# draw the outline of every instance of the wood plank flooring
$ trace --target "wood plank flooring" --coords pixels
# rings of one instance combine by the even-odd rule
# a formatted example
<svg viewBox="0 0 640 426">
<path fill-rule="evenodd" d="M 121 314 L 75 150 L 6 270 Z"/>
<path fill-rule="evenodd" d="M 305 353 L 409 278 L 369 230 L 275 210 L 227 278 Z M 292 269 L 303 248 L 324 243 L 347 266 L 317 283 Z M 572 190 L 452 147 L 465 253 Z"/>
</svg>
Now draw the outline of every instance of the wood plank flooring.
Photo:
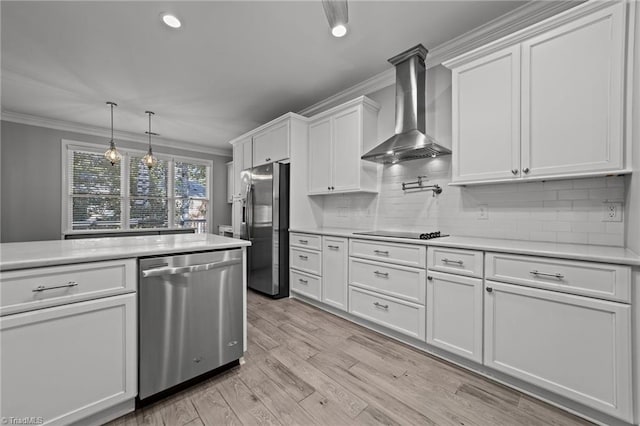
<svg viewBox="0 0 640 426">
<path fill-rule="evenodd" d="M 248 298 L 248 332 L 249 348 L 244 365 L 114 421 L 109 425 L 159 425 L 176 426 L 216 425 L 534 425 L 584 425 L 588 422 L 532 398 L 432 357 L 405 345 L 293 299 L 273 300 L 249 291 Z"/>
</svg>

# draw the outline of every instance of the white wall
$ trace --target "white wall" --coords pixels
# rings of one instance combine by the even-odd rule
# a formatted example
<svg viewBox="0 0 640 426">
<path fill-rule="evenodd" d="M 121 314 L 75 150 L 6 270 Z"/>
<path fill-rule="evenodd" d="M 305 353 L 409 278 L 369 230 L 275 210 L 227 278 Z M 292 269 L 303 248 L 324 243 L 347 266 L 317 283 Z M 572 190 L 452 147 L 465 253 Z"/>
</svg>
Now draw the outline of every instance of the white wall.
<svg viewBox="0 0 640 426">
<path fill-rule="evenodd" d="M 108 142 L 107 138 L 57 130 L 41 127 L 2 121 L 1 126 L 0 167 L 1 195 L 0 193 L 1 215 L 0 241 L 5 242 L 30 241 L 61 239 L 61 200 L 62 196 L 61 181 L 61 139 L 66 139 L 98 144 L 106 149 Z M 213 161 L 211 206 L 213 218 L 210 231 L 217 232 L 217 225 L 231 224 L 231 204 L 226 203 L 226 163 L 231 158 L 173 148 L 155 147 L 154 152 L 194 157 Z M 146 146 L 135 142 L 117 141 L 118 146 L 146 150 Z"/>
<path fill-rule="evenodd" d="M 602 222 L 604 200 L 626 200 L 625 180 L 621 177 L 567 180 L 544 182 L 498 184 L 462 188 L 446 186 L 451 180 L 451 156 L 432 159 L 421 159 L 385 166 L 382 170 L 380 192 L 376 195 L 327 195 L 324 200 L 323 227 L 348 227 L 362 229 L 409 229 L 419 231 L 440 230 L 448 234 L 471 236 L 559 242 L 584 243 L 620 246 L 625 245 L 625 222 L 613 223 Z M 451 78 L 449 69 L 439 66 L 427 70 L 427 132 L 446 146 L 451 146 Z M 367 95 L 382 105 L 379 117 L 378 134 L 379 142 L 391 136 L 394 126 L 394 86 Z M 429 184 L 438 184 L 443 187 L 443 193 L 433 198 L 431 191 L 403 192 L 400 183 L 415 180 L 418 175 L 427 175 Z M 488 220 L 478 220 L 478 205 L 486 205 L 488 209 Z M 636 177 L 636 186 L 640 186 Z"/>
</svg>

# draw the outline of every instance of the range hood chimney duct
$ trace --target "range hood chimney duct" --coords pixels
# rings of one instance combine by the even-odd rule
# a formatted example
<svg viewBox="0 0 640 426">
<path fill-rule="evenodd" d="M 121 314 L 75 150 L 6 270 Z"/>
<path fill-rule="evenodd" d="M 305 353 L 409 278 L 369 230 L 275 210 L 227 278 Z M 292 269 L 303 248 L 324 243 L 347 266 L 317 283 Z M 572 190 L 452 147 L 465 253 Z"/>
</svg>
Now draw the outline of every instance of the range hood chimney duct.
<svg viewBox="0 0 640 426">
<path fill-rule="evenodd" d="M 414 159 L 450 154 L 450 150 L 438 144 L 436 140 L 425 133 L 425 60 L 428 50 L 420 44 L 387 60 L 396 67 L 396 118 L 395 135 L 380 144 L 361 157 L 364 160 L 387 164 Z"/>
</svg>

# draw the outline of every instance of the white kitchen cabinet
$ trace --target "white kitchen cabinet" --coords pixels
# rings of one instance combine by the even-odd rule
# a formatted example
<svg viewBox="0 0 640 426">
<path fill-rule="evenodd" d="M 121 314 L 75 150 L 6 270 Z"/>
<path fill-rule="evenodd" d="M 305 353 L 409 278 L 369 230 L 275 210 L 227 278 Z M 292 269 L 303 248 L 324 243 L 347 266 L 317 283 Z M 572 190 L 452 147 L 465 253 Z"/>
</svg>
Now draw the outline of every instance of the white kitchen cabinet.
<svg viewBox="0 0 640 426">
<path fill-rule="evenodd" d="M 233 203 L 234 187 L 234 174 L 233 161 L 226 163 L 227 171 L 227 203 Z"/>
<path fill-rule="evenodd" d="M 566 24 L 524 42 L 522 48 L 522 172 L 531 177 L 563 174 L 620 170 L 623 166 L 623 141 L 624 40 L 625 29 L 624 12 L 626 4 L 620 2 L 582 18 Z"/>
<path fill-rule="evenodd" d="M 631 343 L 631 310 L 629 305 L 516 285 L 499 283 L 487 280 L 485 284 L 485 322 L 484 361 L 487 366 L 629 422 L 632 422 Z"/>
<path fill-rule="evenodd" d="M 452 118 L 453 134 L 452 165 L 453 181 L 467 181 L 501 179 L 514 179 L 520 176 L 520 46 L 512 46 L 452 69 L 452 107 L 454 112 Z"/>
<path fill-rule="evenodd" d="M 432 345 L 477 362 L 482 363 L 483 317 L 483 286 L 482 279 L 437 272 L 429 270 L 427 278 L 427 302 L 426 306 L 427 316 L 426 342 Z"/>
<path fill-rule="evenodd" d="M 290 130 L 290 120 L 286 118 L 258 132 L 253 135 L 253 167 L 289 158 Z"/>
<path fill-rule="evenodd" d="M 323 257 L 322 279 L 323 277 L 322 298 L 323 302 L 344 311 L 348 309 L 347 299 L 348 297 L 348 239 L 339 237 L 327 236 L 322 236 L 323 245 L 322 249 Z"/>
<path fill-rule="evenodd" d="M 308 138 L 309 150 L 309 168 L 308 172 L 309 192 L 311 194 L 330 192 L 332 179 L 332 135 L 331 117 L 324 118 L 310 123 L 308 130 L 309 134 Z"/>
<path fill-rule="evenodd" d="M 232 225 L 234 237 L 238 238 L 241 234 L 241 229 L 243 209 L 244 204 L 241 172 L 252 167 L 252 137 L 246 137 L 233 142 L 233 188 L 232 211 Z"/>
<path fill-rule="evenodd" d="M 323 260 L 322 237 L 318 235 L 291 232 L 290 237 L 289 261 L 290 271 L 290 289 L 293 295 L 299 295 L 316 300 L 321 301 L 323 296 Z"/>
<path fill-rule="evenodd" d="M 364 141 L 377 140 L 377 119 L 379 108 L 378 104 L 365 97 L 361 97 L 312 117 L 309 126 L 309 176 L 309 195 L 322 194 L 356 192 L 377 192 L 377 182 L 378 164 L 361 160 Z"/>
<path fill-rule="evenodd" d="M 485 46 L 462 55 L 445 63 L 452 71 L 452 121 L 453 125 L 452 184 L 465 184 L 577 177 L 630 172 L 625 162 L 624 128 L 625 124 L 625 65 L 626 2 L 589 2 Z"/>
<path fill-rule="evenodd" d="M 126 294 L 5 316 L 0 318 L 2 378 L 2 398 L 0 410 L 4 418 L 42 417 L 44 424 L 70 424 L 118 404 L 133 399 L 137 393 L 136 294 Z"/>
</svg>

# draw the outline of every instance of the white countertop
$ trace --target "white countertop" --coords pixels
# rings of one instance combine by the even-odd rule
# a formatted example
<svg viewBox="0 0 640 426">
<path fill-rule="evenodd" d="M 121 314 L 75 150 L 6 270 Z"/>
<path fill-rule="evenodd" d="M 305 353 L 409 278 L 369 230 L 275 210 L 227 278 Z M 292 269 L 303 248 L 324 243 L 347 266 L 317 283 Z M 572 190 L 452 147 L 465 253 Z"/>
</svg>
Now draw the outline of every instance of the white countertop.
<svg viewBox="0 0 640 426">
<path fill-rule="evenodd" d="M 624 248 L 607 246 L 528 241 L 456 236 L 442 237 L 437 239 L 425 240 L 359 235 L 353 233 L 365 231 L 361 230 L 342 228 L 291 228 L 290 231 L 303 233 L 344 237 L 414 244 L 498 252 L 570 259 L 620 264 L 635 266 L 640 266 L 640 255 Z"/>
<path fill-rule="evenodd" d="M 236 239 L 210 234 L 176 234 L 170 235 L 137 236 L 68 240 L 57 240 L 30 242 L 6 243 L 0 244 L 0 270 L 10 270 L 46 266 L 114 259 L 131 258 L 154 255 L 181 253 L 243 247 L 251 245 L 249 241 Z"/>
</svg>

